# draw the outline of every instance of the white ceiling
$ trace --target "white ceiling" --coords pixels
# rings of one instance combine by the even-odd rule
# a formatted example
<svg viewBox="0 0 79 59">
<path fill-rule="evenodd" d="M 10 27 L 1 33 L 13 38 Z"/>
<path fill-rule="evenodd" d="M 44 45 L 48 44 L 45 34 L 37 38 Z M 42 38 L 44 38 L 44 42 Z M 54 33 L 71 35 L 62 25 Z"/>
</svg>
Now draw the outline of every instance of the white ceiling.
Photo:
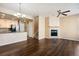
<svg viewBox="0 0 79 59">
<path fill-rule="evenodd" d="M 21 6 L 21 10 L 22 8 L 21 12 L 28 15 L 35 16 L 39 15 L 44 16 L 49 15 L 56 16 L 57 14 L 57 10 L 59 10 L 59 9 L 63 11 L 67 10 L 71 10 L 72 11 L 67 14 L 69 15 L 78 14 L 79 12 L 79 4 L 77 3 L 22 3 Z M 18 12 L 19 10 L 19 4 L 17 3 L 0 3 L 0 7 L 1 7 L 12 10 Z"/>
</svg>

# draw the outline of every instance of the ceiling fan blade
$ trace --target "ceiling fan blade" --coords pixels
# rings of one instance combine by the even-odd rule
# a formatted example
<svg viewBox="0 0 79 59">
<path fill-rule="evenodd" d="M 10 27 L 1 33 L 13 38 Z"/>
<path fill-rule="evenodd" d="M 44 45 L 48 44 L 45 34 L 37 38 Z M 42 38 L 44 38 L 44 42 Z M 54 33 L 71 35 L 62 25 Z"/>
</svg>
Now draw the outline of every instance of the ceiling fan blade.
<svg viewBox="0 0 79 59">
<path fill-rule="evenodd" d="M 67 14 L 62 13 L 62 15 L 67 16 Z"/>
<path fill-rule="evenodd" d="M 66 13 L 71 11 L 69 10 L 65 11 L 61 13 Z"/>
<path fill-rule="evenodd" d="M 60 13 L 58 13 L 57 17 L 59 17 Z"/>
</svg>

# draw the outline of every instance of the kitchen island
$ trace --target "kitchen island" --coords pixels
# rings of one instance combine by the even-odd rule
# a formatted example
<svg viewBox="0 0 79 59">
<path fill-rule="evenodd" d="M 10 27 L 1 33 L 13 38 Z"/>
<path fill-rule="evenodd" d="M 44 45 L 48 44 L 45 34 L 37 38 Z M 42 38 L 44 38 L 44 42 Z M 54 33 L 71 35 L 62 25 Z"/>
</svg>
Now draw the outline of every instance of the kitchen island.
<svg viewBox="0 0 79 59">
<path fill-rule="evenodd" d="M 1 46 L 14 43 L 27 40 L 27 32 L 11 32 L 9 33 L 0 33 L 0 46 Z"/>
</svg>

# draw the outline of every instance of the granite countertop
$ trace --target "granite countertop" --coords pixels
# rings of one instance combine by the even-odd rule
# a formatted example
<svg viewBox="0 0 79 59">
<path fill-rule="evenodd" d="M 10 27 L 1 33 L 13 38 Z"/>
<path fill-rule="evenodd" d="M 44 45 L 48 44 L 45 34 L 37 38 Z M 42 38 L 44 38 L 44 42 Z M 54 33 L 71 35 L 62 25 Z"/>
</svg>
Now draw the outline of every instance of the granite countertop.
<svg viewBox="0 0 79 59">
<path fill-rule="evenodd" d="M 0 32 L 0 34 L 4 34 L 11 33 L 24 33 L 22 32 Z"/>
</svg>

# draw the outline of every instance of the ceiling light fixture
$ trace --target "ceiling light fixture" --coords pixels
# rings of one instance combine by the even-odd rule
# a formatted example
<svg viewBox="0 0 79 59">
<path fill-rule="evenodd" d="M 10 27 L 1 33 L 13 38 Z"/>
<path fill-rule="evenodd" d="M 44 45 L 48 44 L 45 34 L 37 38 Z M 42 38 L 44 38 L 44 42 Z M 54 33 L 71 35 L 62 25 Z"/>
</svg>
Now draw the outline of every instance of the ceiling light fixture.
<svg viewBox="0 0 79 59">
<path fill-rule="evenodd" d="M 22 13 L 22 9 L 21 8 L 22 4 L 20 2 L 19 5 L 19 12 L 13 15 L 18 17 L 21 18 L 25 18 L 26 16 L 26 15 Z"/>
<path fill-rule="evenodd" d="M 20 33 L 20 22 L 25 19 L 26 15 L 22 13 L 22 7 L 21 9 L 22 4 L 20 3 L 19 2 L 18 7 L 19 11 L 18 9 L 19 12 L 13 15 L 17 17 L 18 17 L 18 29 Z"/>
</svg>

